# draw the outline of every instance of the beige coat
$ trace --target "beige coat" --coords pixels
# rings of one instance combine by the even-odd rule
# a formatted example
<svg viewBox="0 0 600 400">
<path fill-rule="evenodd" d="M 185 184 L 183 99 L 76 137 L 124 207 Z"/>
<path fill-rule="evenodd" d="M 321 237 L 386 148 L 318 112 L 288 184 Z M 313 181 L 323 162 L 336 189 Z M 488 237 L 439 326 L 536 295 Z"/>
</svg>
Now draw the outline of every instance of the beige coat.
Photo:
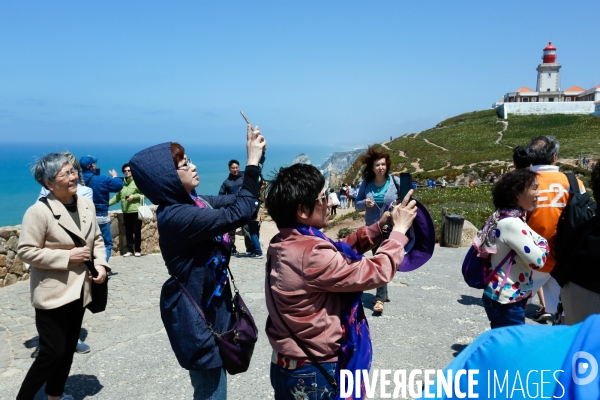
<svg viewBox="0 0 600 400">
<path fill-rule="evenodd" d="M 88 199 L 76 195 L 77 203 L 80 219 L 81 231 L 77 226 L 64 206 L 53 194 L 49 194 L 47 198 L 52 211 L 43 203 L 38 201 L 28 209 L 24 215 L 18 247 L 18 256 L 22 261 L 31 265 L 30 287 L 32 304 L 35 308 L 44 309 L 53 309 L 74 301 L 81 297 L 83 286 L 83 302 L 84 306 L 91 302 L 91 286 L 92 282 L 88 275 L 87 268 L 84 263 L 69 263 L 70 251 L 75 245 L 65 228 L 83 240 L 89 248 L 93 250 L 95 265 L 103 265 L 109 270 L 106 261 L 106 252 L 100 229 L 96 221 L 94 203 Z M 53 213 L 57 216 L 56 220 Z"/>
</svg>

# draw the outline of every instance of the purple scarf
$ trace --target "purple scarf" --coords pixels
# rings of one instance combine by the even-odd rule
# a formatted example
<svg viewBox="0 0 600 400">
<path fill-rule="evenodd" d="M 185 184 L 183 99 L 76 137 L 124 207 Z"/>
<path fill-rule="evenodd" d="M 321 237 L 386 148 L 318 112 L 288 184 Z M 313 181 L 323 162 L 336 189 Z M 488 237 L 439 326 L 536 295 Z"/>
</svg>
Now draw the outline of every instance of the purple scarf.
<svg viewBox="0 0 600 400">
<path fill-rule="evenodd" d="M 340 351 L 336 368 L 336 380 L 340 383 L 340 370 L 345 369 L 352 371 L 353 375 L 355 370 L 365 370 L 370 371 L 372 359 L 372 345 L 370 337 L 370 332 L 361 299 L 362 292 L 355 292 L 353 293 L 338 293 L 342 299 L 341 321 L 342 327 L 342 339 Z M 347 243 L 340 241 L 335 242 L 326 236 L 316 228 L 306 225 L 298 224 L 292 227 L 302 234 L 308 236 L 316 236 L 333 244 L 339 252 L 343 254 L 351 263 L 362 259 L 364 256 L 358 253 Z M 361 382 L 362 395 L 361 398 L 365 398 L 365 389 L 364 382 Z M 348 388 L 352 395 L 346 399 L 354 399 L 354 388 Z M 340 399 L 340 392 L 338 392 L 336 399 Z"/>
<path fill-rule="evenodd" d="M 215 296 L 220 297 L 228 281 L 227 267 L 229 262 L 230 256 L 231 241 L 228 233 L 214 237 L 213 241 L 215 245 L 207 262 L 206 267 L 212 274 L 213 284 L 215 287 L 206 305 L 206 308 L 210 308 L 211 303 Z M 198 196 L 190 195 L 196 207 L 204 209 L 214 209 L 206 200 Z"/>
</svg>

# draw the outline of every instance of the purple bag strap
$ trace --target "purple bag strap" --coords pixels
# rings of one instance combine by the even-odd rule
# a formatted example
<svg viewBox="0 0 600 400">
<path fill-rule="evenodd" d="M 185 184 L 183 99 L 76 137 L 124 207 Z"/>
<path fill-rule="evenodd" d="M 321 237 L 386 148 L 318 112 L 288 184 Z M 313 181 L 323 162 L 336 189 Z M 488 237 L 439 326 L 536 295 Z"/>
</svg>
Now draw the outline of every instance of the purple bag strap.
<svg viewBox="0 0 600 400">
<path fill-rule="evenodd" d="M 511 250 L 498 265 L 485 279 L 484 283 L 487 285 L 490 281 L 493 276 L 497 273 L 506 262 L 506 261 L 510 259 L 508 267 L 502 282 L 501 281 L 500 288 L 504 286 L 509 275 L 517 253 L 513 250 Z"/>
</svg>

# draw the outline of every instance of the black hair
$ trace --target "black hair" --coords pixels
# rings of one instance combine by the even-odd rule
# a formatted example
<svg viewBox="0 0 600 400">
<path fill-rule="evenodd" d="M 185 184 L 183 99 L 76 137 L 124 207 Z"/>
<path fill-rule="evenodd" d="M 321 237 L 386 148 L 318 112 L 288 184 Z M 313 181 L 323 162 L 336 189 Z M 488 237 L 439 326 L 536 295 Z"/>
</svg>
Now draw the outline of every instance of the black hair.
<svg viewBox="0 0 600 400">
<path fill-rule="evenodd" d="M 536 173 L 527 168 L 523 168 L 521 169 L 515 169 L 501 176 L 492 189 L 492 193 L 493 203 L 496 209 L 509 208 L 517 208 L 517 196 L 522 193 L 532 185 L 535 181 L 537 176 Z"/>
<path fill-rule="evenodd" d="M 513 155 L 512 155 L 515 168 L 519 169 L 522 168 L 528 168 L 531 164 L 526 148 L 522 146 L 516 146 L 513 151 Z"/>
<path fill-rule="evenodd" d="M 555 154 L 557 157 L 560 146 L 559 143 L 554 136 L 546 135 L 534 137 L 527 146 L 527 153 L 532 166 L 543 165 L 550 165 Z"/>
<path fill-rule="evenodd" d="M 266 193 L 266 207 L 269 214 L 275 222 L 278 228 L 283 228 L 290 227 L 297 223 L 296 216 L 299 205 L 304 205 L 310 210 L 310 216 L 314 212 L 316 201 L 325 185 L 325 179 L 318 169 L 312 165 L 302 164 L 295 164 L 291 166 L 280 168 L 276 176 L 269 184 Z"/>
<path fill-rule="evenodd" d="M 235 159 L 233 159 L 228 162 L 228 167 L 231 167 L 232 164 L 238 164 L 238 166 L 240 165 L 239 161 Z"/>
<path fill-rule="evenodd" d="M 598 160 L 595 164 L 594 168 L 592 169 L 591 176 L 591 186 L 594 198 L 596 202 L 600 202 L 600 160 Z"/>
<path fill-rule="evenodd" d="M 123 164 L 122 169 L 123 174 L 125 169 L 126 168 L 130 168 L 130 164 L 128 163 L 124 163 L 126 164 Z"/>
</svg>

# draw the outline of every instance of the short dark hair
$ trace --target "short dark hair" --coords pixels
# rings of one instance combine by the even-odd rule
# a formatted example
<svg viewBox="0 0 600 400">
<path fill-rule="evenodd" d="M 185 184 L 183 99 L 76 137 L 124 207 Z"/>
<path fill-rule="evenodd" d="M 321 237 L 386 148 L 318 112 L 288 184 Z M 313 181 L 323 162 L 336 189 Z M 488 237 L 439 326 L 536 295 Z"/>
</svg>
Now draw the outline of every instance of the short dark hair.
<svg viewBox="0 0 600 400">
<path fill-rule="evenodd" d="M 526 148 L 522 146 L 516 146 L 513 151 L 513 155 L 512 155 L 515 168 L 528 168 L 531 164 Z"/>
<path fill-rule="evenodd" d="M 534 137 L 527 146 L 527 153 L 532 166 L 543 165 L 550 165 L 555 154 L 558 155 L 560 145 L 558 141 L 554 136 L 546 135 Z"/>
<path fill-rule="evenodd" d="M 234 159 L 230 160 L 228 163 L 228 167 L 230 168 L 232 164 L 238 164 L 239 167 L 240 163 L 238 160 Z"/>
<path fill-rule="evenodd" d="M 122 169 L 123 174 L 125 172 L 125 168 L 130 168 L 130 164 L 128 163 L 124 163 L 126 164 L 123 164 Z"/>
<path fill-rule="evenodd" d="M 593 169 L 592 168 L 591 177 L 591 186 L 594 198 L 598 204 L 599 201 L 600 203 L 600 160 L 595 163 L 595 165 Z"/>
<path fill-rule="evenodd" d="M 373 169 L 374 164 L 376 160 L 383 158 L 386 160 L 386 177 L 388 173 L 389 174 L 391 166 L 391 159 L 389 153 L 377 151 L 373 147 L 369 147 L 366 153 L 361 156 L 360 161 L 365 166 L 362 172 L 362 177 L 368 181 L 374 180 L 375 176 Z"/>
<path fill-rule="evenodd" d="M 523 192 L 535 182 L 537 176 L 536 173 L 527 168 L 523 168 L 521 169 L 515 169 L 501 176 L 492 189 L 492 193 L 493 203 L 496 209 L 509 208 L 517 208 L 517 196 Z"/>
<path fill-rule="evenodd" d="M 325 185 L 325 179 L 318 169 L 312 165 L 304 164 L 295 164 L 291 166 L 280 168 L 276 176 L 269 184 L 266 193 L 266 199 L 265 203 L 269 214 L 275 222 L 278 228 L 283 228 L 290 227 L 297 223 L 296 216 L 297 210 L 299 205 L 303 205 L 309 208 L 310 216 L 314 211 L 317 198 Z"/>
<path fill-rule="evenodd" d="M 176 142 L 172 142 L 170 148 L 171 146 L 171 152 L 175 167 L 177 169 L 179 164 L 185 157 L 185 149 L 180 144 Z"/>
</svg>

